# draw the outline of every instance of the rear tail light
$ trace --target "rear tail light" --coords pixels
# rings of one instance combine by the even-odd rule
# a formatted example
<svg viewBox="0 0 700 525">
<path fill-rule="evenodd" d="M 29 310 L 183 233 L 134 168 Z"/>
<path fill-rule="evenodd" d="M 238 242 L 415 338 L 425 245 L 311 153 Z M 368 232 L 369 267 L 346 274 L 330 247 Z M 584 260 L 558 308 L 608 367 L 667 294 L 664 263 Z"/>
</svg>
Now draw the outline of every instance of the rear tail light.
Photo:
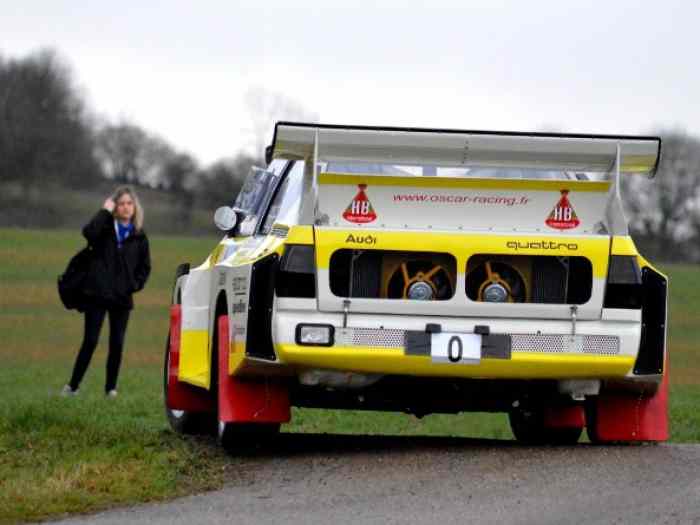
<svg viewBox="0 0 700 525">
<path fill-rule="evenodd" d="M 283 257 L 280 262 L 278 274 L 276 280 L 276 292 L 278 297 L 316 298 L 315 267 L 315 253 L 314 246 L 310 245 L 291 245 L 286 245 Z"/>
<path fill-rule="evenodd" d="M 641 271 L 636 256 L 627 256 L 613 255 L 610 259 L 604 305 L 605 308 L 640 309 L 642 305 L 643 292 Z"/>
</svg>

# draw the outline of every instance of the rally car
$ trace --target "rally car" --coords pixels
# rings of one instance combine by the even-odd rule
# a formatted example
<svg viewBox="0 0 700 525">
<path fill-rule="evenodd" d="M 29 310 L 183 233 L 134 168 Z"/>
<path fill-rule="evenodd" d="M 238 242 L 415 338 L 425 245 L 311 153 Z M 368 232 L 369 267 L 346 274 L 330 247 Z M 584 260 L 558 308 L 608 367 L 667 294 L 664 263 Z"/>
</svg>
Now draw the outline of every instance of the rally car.
<svg viewBox="0 0 700 525">
<path fill-rule="evenodd" d="M 668 439 L 666 326 L 667 278 L 639 254 L 629 233 L 620 196 L 621 177 L 655 175 L 662 141 L 656 137 L 526 133 L 328 125 L 279 122 L 266 155 L 267 168 L 253 169 L 233 204 L 217 209 L 214 222 L 226 233 L 201 266 L 181 265 L 176 272 L 165 357 L 165 403 L 168 420 L 176 431 L 196 433 L 215 428 L 223 445 L 231 449 L 266 439 L 290 419 L 290 406 L 401 412 L 417 415 L 479 411 L 508 413 L 515 439 L 526 443 L 574 444 L 585 429 L 593 443 L 661 441 Z"/>
</svg>

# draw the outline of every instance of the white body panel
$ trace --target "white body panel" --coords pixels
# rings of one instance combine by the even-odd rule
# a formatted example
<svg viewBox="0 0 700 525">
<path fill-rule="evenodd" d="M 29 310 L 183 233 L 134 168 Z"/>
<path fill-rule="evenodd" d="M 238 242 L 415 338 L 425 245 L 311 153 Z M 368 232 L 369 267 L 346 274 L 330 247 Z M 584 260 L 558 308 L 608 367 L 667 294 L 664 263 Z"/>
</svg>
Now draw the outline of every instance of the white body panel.
<svg viewBox="0 0 700 525">
<path fill-rule="evenodd" d="M 182 330 L 208 330 L 209 324 L 210 301 L 211 293 L 211 271 L 207 268 L 199 268 L 191 270 L 182 290 Z"/>
<path fill-rule="evenodd" d="M 382 185 L 374 184 L 372 176 L 367 176 L 363 181 L 366 185 L 365 193 L 376 215 L 376 219 L 364 224 L 347 220 L 342 216 L 358 193 L 358 184 L 324 183 L 324 173 L 320 176 L 319 197 L 319 216 L 328 216 L 328 226 L 361 229 L 371 228 L 430 229 L 484 232 L 508 232 L 558 234 L 563 230 L 548 226 L 546 220 L 561 198 L 561 191 L 572 187 L 565 181 L 557 181 L 547 190 L 489 188 L 486 180 L 483 188 L 478 187 L 479 180 L 453 181 L 457 183 L 468 183 L 468 187 L 421 187 L 421 177 L 408 178 L 394 177 L 396 183 L 390 186 L 385 184 L 389 177 L 382 177 Z M 579 222 L 576 227 L 564 230 L 568 234 L 572 235 L 600 233 L 602 225 L 606 220 L 607 191 L 604 184 L 592 183 L 602 191 L 578 191 L 574 188 L 569 191 L 568 198 Z"/>
<path fill-rule="evenodd" d="M 488 325 L 492 334 L 526 334 L 569 335 L 573 332 L 571 322 L 551 320 L 501 319 L 457 318 L 435 316 L 381 315 L 353 314 L 348 316 L 347 323 L 348 328 L 370 328 L 390 330 L 424 330 L 426 323 L 436 323 L 441 325 L 443 332 L 473 333 L 476 325 Z M 599 335 L 620 337 L 619 356 L 637 356 L 641 334 L 641 325 L 637 310 L 627 320 L 609 321 L 578 321 L 575 334 L 582 335 Z M 321 324 L 328 324 L 338 327 L 343 327 L 343 315 L 317 312 L 305 310 L 283 310 L 278 306 L 273 323 L 273 341 L 277 344 L 294 344 L 296 327 L 298 323 Z M 332 353 L 332 347 L 327 350 Z"/>
</svg>

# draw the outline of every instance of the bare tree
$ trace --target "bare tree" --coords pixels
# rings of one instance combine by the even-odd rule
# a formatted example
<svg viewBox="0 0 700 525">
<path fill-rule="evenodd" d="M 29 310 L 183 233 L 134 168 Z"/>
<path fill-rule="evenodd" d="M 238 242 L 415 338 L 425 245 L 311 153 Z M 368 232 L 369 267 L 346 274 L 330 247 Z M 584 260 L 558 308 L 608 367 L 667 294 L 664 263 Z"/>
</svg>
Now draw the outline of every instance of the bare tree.
<svg viewBox="0 0 700 525">
<path fill-rule="evenodd" d="M 272 136 L 272 132 L 275 122 L 283 120 L 298 121 L 308 121 L 313 122 L 318 121 L 319 115 L 308 109 L 301 103 L 281 93 L 259 86 L 251 88 L 246 92 L 245 99 L 246 104 L 252 124 L 251 133 L 254 145 L 255 157 L 264 158 L 264 150 Z"/>
<path fill-rule="evenodd" d="M 653 181 L 632 175 L 623 179 L 623 196 L 625 200 L 625 208 L 629 216 L 631 230 L 636 239 L 651 256 L 667 260 L 682 257 L 688 257 L 693 252 L 697 253 L 689 243 L 691 239 L 700 237 L 700 191 L 700 141 L 682 132 L 674 131 L 661 134 L 663 138 L 662 157 L 657 175 Z"/>
<path fill-rule="evenodd" d="M 96 154 L 103 167 L 106 176 L 120 183 L 137 183 L 154 186 L 163 181 L 162 172 L 164 168 L 176 155 L 172 147 L 162 139 L 147 132 L 135 124 L 124 122 L 117 124 L 107 124 L 99 130 L 96 140 Z"/>
<path fill-rule="evenodd" d="M 201 205 L 210 209 L 223 205 L 232 204 L 251 168 L 251 167 L 260 163 L 252 156 L 241 153 L 232 159 L 223 159 L 213 164 L 203 171 L 198 183 L 197 193 Z"/>
<path fill-rule="evenodd" d="M 162 177 L 166 186 L 175 196 L 179 204 L 179 209 L 176 217 L 176 221 L 182 229 L 188 227 L 191 221 L 191 217 L 194 200 L 194 187 L 196 186 L 198 170 L 196 162 L 190 155 L 184 154 L 176 154 L 165 163 L 162 172 Z"/>
<path fill-rule="evenodd" d="M 50 181 L 59 181 L 73 186 L 80 185 L 85 186 L 96 180 L 99 170 L 92 153 L 93 135 L 87 119 L 81 95 L 75 86 L 68 66 L 52 50 L 42 50 L 21 59 L 0 62 L 0 152 L 2 177 L 20 181 L 26 197 L 31 199 L 41 186 Z"/>
</svg>

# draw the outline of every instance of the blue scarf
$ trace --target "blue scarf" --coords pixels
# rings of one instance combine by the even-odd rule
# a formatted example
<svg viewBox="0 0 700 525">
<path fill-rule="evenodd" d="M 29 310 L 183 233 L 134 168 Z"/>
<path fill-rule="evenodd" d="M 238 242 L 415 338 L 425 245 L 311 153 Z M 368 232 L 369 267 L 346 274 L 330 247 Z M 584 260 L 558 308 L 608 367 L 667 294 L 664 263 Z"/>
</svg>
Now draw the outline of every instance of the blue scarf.
<svg viewBox="0 0 700 525">
<path fill-rule="evenodd" d="M 118 247 L 121 248 L 122 244 L 127 237 L 133 233 L 134 227 L 132 223 L 130 223 L 125 226 L 121 224 L 118 220 L 116 223 L 117 227 L 117 237 Z"/>
</svg>

